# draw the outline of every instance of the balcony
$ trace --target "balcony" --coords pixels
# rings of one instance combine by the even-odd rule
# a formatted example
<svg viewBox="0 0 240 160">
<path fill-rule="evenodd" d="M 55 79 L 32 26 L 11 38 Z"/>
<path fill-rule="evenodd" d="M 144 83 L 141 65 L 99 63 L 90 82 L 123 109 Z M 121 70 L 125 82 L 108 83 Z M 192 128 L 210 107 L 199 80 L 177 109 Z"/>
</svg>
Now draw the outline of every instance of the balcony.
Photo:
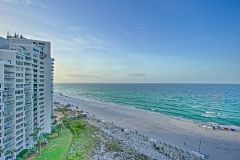
<svg viewBox="0 0 240 160">
<path fill-rule="evenodd" d="M 13 94 L 5 94 L 4 93 L 3 98 L 6 98 L 13 97 Z"/>
<path fill-rule="evenodd" d="M 25 65 L 24 67 L 29 69 L 33 68 L 29 65 Z M 25 73 L 26 73 L 26 72 L 25 71 Z"/>
<path fill-rule="evenodd" d="M 25 92 L 25 95 L 29 95 L 33 93 L 31 92 Z"/>
<path fill-rule="evenodd" d="M 25 86 L 24 89 L 31 89 L 31 86 Z"/>
<path fill-rule="evenodd" d="M 25 63 L 31 63 L 32 65 L 32 61 L 30 60 L 25 60 Z"/>
<path fill-rule="evenodd" d="M 26 113 L 25 117 L 31 117 L 31 113 L 27 114 Z"/>
<path fill-rule="evenodd" d="M 31 116 L 29 117 L 26 118 L 25 116 L 24 120 L 25 118 L 25 122 L 31 120 L 33 118 Z"/>
<path fill-rule="evenodd" d="M 9 142 L 15 138 L 15 136 L 14 138 L 13 136 L 9 138 L 4 141 L 4 145 L 5 144 Z"/>
<path fill-rule="evenodd" d="M 31 59 L 31 57 L 30 53 L 26 53 L 25 55 L 26 57 L 30 57 Z"/>
<path fill-rule="evenodd" d="M 11 100 L 7 101 L 3 101 L 4 104 L 10 104 L 15 102 L 15 100 Z"/>
<path fill-rule="evenodd" d="M 5 106 L 4 109 L 6 111 L 14 108 L 12 107 L 14 106 Z"/>
<path fill-rule="evenodd" d="M 7 143 L 9 144 L 4 145 L 4 149 L 6 150 L 11 147 L 16 143 L 13 142 L 11 143 Z"/>
<path fill-rule="evenodd" d="M 38 70 L 38 67 L 32 67 L 33 69 Z"/>
<path fill-rule="evenodd" d="M 12 75 L 6 74 L 3 76 L 6 78 L 14 78 L 16 76 Z"/>
<path fill-rule="evenodd" d="M 31 102 L 26 102 L 25 105 L 29 105 L 33 103 Z"/>
<path fill-rule="evenodd" d="M 16 125 L 12 124 L 14 125 L 8 125 L 4 126 L 5 131 L 7 131 L 7 130 L 12 128 Z"/>
<path fill-rule="evenodd" d="M 25 81 L 25 84 L 31 84 L 31 82 L 27 81 Z"/>
<path fill-rule="evenodd" d="M 4 119 L 4 123 L 6 123 L 13 122 L 13 118 L 6 118 L 8 119 Z"/>
<path fill-rule="evenodd" d="M 9 87 L 6 87 L 5 86 L 4 91 L 12 91 L 16 88 Z"/>
<path fill-rule="evenodd" d="M 25 100 L 27 101 L 33 99 L 30 97 L 26 97 Z"/>
<path fill-rule="evenodd" d="M 29 129 L 25 129 L 25 133 L 27 133 L 27 132 L 32 130 L 32 128 L 27 128 Z"/>
<path fill-rule="evenodd" d="M 33 88 L 38 88 L 38 86 L 33 86 Z"/>
<path fill-rule="evenodd" d="M 15 69 L 13 69 L 5 68 L 4 71 L 7 72 L 15 72 Z"/>
<path fill-rule="evenodd" d="M 26 123 L 25 122 L 24 127 L 27 127 L 31 125 L 31 123 Z"/>
<path fill-rule="evenodd" d="M 24 110 L 25 111 L 31 110 L 33 108 L 31 107 L 25 107 Z"/>
<path fill-rule="evenodd" d="M 13 130 L 8 131 L 4 132 L 4 136 L 8 136 L 12 134 L 13 134 Z"/>
<path fill-rule="evenodd" d="M 11 81 L 4 81 L 5 86 L 6 85 L 13 84 L 15 82 Z"/>
<path fill-rule="evenodd" d="M 33 72 L 31 71 L 25 71 L 25 73 L 30 74 Z"/>
<path fill-rule="evenodd" d="M 31 98 L 35 99 L 33 98 L 38 98 L 40 96 L 34 96 Z"/>
<path fill-rule="evenodd" d="M 25 76 L 25 79 L 31 79 L 31 76 Z"/>
<path fill-rule="evenodd" d="M 3 115 L 5 117 L 13 116 L 15 113 L 11 112 L 4 112 Z"/>
</svg>

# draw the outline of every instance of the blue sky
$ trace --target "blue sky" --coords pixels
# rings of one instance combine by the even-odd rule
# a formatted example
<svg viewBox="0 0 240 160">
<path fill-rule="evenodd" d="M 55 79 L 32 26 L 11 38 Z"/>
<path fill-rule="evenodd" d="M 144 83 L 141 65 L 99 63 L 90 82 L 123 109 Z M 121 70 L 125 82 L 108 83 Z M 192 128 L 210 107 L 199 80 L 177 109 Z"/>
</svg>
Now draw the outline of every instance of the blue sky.
<svg viewBox="0 0 240 160">
<path fill-rule="evenodd" d="M 55 82 L 68 83 L 94 82 L 147 83 L 240 83 L 240 1 L 206 1 L 199 1 L 183 0 L 179 1 L 141 0 L 125 0 L 121 1 L 113 0 L 92 0 L 87 1 L 81 0 L 77 1 L 73 0 L 64 1 L 56 0 L 0 0 L 0 36 L 5 37 L 8 30 L 12 34 L 15 32 L 19 33 L 28 38 L 51 41 L 52 45 L 52 55 L 55 59 Z"/>
</svg>

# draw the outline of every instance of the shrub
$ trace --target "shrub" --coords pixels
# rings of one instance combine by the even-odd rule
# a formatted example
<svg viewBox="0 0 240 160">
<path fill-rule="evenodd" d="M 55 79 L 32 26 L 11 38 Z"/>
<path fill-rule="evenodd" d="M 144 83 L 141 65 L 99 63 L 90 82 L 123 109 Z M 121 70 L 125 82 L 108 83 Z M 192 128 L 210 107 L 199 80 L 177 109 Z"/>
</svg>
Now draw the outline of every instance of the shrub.
<svg viewBox="0 0 240 160">
<path fill-rule="evenodd" d="M 28 153 L 24 153 L 26 154 L 23 154 L 22 158 L 24 159 L 28 157 Z"/>
<path fill-rule="evenodd" d="M 53 133 L 48 136 L 49 139 L 53 139 L 58 137 L 58 133 Z"/>
<path fill-rule="evenodd" d="M 18 157 L 23 158 L 23 156 L 26 152 L 27 154 L 28 149 L 25 149 L 21 151 L 18 155 Z"/>
</svg>

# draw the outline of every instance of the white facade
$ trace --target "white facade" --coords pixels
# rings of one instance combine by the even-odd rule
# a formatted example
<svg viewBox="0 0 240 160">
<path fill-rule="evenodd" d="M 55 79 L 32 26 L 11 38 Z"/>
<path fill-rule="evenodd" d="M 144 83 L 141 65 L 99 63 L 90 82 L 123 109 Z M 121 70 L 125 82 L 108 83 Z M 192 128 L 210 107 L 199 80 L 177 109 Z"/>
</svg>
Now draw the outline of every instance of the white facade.
<svg viewBox="0 0 240 160">
<path fill-rule="evenodd" d="M 51 116 L 53 112 L 52 107 L 53 77 L 53 63 L 54 59 L 51 58 L 51 43 L 44 41 L 25 39 L 16 35 L 14 36 L 7 36 L 7 39 L 0 37 L 0 149 L 4 151 L 0 156 L 0 160 L 15 158 L 17 154 L 24 149 L 32 146 L 33 141 L 29 134 L 33 133 L 39 127 L 42 129 L 39 134 L 51 132 L 51 123 L 52 121 Z M 13 155 L 6 155 L 6 151 L 17 150 Z"/>
</svg>

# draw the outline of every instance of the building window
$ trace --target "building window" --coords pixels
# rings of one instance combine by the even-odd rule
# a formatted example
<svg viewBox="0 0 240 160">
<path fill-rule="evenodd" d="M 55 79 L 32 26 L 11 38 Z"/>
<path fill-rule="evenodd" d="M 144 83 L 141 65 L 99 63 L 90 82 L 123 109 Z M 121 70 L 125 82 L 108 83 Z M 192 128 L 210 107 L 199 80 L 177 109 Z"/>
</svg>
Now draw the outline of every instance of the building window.
<svg viewBox="0 0 240 160">
<path fill-rule="evenodd" d="M 23 57 L 18 55 L 16 55 L 16 59 L 24 60 L 23 59 Z"/>
<path fill-rule="evenodd" d="M 16 65 L 18 65 L 23 66 L 23 62 L 19 61 L 16 61 Z"/>
</svg>

